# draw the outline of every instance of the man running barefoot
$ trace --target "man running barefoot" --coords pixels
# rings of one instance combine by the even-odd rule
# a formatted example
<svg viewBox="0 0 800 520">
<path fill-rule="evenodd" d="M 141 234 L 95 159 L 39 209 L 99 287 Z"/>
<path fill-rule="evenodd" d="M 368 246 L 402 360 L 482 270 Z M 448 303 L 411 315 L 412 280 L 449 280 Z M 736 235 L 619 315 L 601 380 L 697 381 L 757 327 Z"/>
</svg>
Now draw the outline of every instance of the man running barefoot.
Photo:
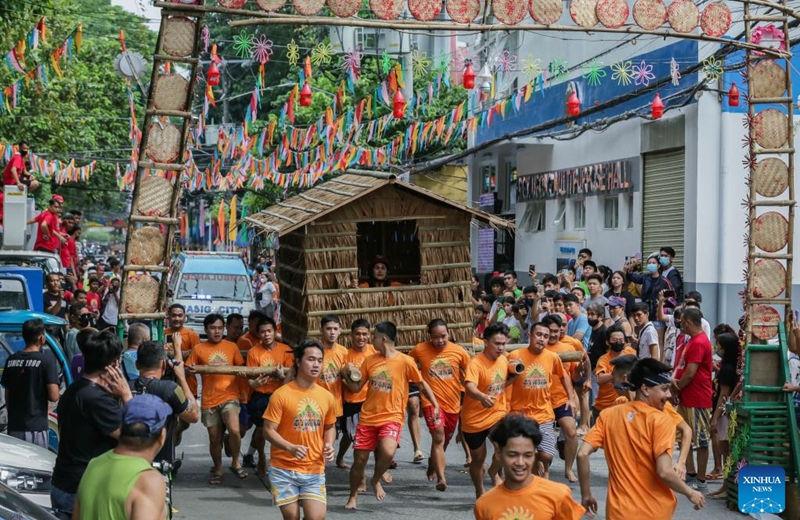
<svg viewBox="0 0 800 520">
<path fill-rule="evenodd" d="M 364 476 L 365 467 L 370 453 L 377 447 L 375 469 L 371 481 L 377 500 L 382 501 L 386 495 L 380 479 L 391 463 L 399 443 L 404 411 L 408 396 L 408 382 L 418 383 L 422 392 L 433 406 L 434 417 L 439 414 L 439 406 L 435 396 L 421 375 L 414 361 L 408 356 L 395 350 L 397 330 L 393 323 L 386 321 L 375 324 L 373 344 L 378 352 L 365 360 L 361 368 L 361 379 L 358 383 L 351 380 L 352 366 L 345 367 L 345 383 L 352 392 L 357 393 L 368 383 L 367 397 L 362 407 L 359 423 L 356 430 L 354 462 L 350 472 L 350 496 L 344 508 L 356 509 L 358 488 Z"/>
<path fill-rule="evenodd" d="M 300 502 L 302 502 L 303 518 L 307 520 L 324 520 L 327 513 L 325 483 L 325 461 L 332 462 L 334 457 L 335 425 L 335 398 L 316 382 L 321 373 L 324 356 L 322 345 L 312 340 L 306 340 L 294 350 L 295 379 L 275 391 L 264 414 L 264 435 L 270 442 L 270 457 L 269 478 L 275 502 L 280 508 L 284 520 L 300 520 Z"/>
<path fill-rule="evenodd" d="M 461 381 L 471 358 L 462 347 L 449 341 L 449 333 L 446 322 L 441 319 L 434 319 L 426 326 L 431 340 L 417 344 L 408 355 L 419 365 L 422 377 L 434 393 L 440 406 L 439 414 L 434 414 L 434 408 L 427 399 L 423 399 L 423 413 L 432 438 L 431 451 L 427 473 L 428 480 L 432 481 L 435 475 L 438 481 L 435 488 L 439 491 L 445 491 L 447 487 L 445 475 L 445 453 L 449 442 L 456 430 L 461 406 Z"/>
<path fill-rule="evenodd" d="M 470 450 L 471 460 L 469 472 L 475 488 L 476 498 L 480 498 L 484 492 L 485 461 L 487 454 L 486 441 L 495 425 L 509 412 L 505 394 L 505 389 L 511 381 L 508 376 L 508 359 L 504 354 L 509 335 L 507 326 L 501 323 L 496 323 L 486 327 L 484 335 L 484 351 L 472 358 L 467 368 L 464 384 L 466 393 L 461 414 L 462 428 L 466 444 Z M 494 484 L 500 466 L 499 459 L 494 456 L 489 471 L 490 478 Z"/>
<path fill-rule="evenodd" d="M 496 444 L 505 477 L 505 481 L 479 498 L 474 507 L 475 520 L 527 519 L 546 520 L 579 520 L 586 511 L 572 498 L 570 489 L 565 485 L 534 476 L 533 467 L 536 460 L 537 447 L 543 441 L 536 422 L 519 415 L 508 415 L 500 421 L 490 435 L 491 440 Z"/>
<path fill-rule="evenodd" d="M 326 315 L 321 318 L 321 343 L 324 349 L 324 358 L 322 370 L 320 374 L 318 384 L 327 390 L 335 397 L 335 411 L 337 419 L 337 437 L 341 430 L 341 419 L 343 415 L 343 400 L 341 371 L 344 366 L 348 351 L 344 346 L 337 343 L 339 337 L 341 333 L 341 323 L 337 315 Z M 346 469 L 350 469 L 344 464 L 340 465 L 337 459 L 337 466 Z"/>
</svg>

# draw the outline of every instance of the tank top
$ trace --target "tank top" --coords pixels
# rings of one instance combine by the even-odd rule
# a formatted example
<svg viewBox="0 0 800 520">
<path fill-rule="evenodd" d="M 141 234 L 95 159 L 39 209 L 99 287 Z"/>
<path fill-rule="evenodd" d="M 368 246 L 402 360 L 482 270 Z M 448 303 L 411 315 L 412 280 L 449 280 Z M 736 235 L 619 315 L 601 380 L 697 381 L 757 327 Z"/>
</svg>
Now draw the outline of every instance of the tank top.
<svg viewBox="0 0 800 520">
<path fill-rule="evenodd" d="M 111 450 L 91 460 L 82 478 L 78 492 L 80 503 L 81 517 L 96 520 L 126 520 L 126 500 L 141 474 L 147 471 L 156 471 L 143 457 L 120 455 Z"/>
</svg>

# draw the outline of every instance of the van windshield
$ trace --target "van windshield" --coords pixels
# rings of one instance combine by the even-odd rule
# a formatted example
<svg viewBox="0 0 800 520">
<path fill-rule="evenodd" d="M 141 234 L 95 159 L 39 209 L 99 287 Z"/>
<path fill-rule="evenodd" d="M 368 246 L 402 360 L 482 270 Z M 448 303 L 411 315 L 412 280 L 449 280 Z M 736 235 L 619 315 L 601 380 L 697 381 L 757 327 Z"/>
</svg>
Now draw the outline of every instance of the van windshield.
<svg viewBox="0 0 800 520">
<path fill-rule="evenodd" d="M 181 278 L 176 297 L 180 299 L 219 300 L 233 300 L 240 301 L 252 299 L 249 277 L 242 275 L 231 275 L 196 273 L 184 273 Z"/>
</svg>

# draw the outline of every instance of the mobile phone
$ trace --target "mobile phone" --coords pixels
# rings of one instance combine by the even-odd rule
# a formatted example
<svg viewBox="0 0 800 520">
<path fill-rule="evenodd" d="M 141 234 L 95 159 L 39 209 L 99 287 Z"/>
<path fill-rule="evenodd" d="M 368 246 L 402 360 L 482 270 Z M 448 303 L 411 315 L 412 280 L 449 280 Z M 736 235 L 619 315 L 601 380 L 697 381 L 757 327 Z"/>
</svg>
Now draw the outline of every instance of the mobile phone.
<svg viewBox="0 0 800 520">
<path fill-rule="evenodd" d="M 665 298 L 672 298 L 676 297 L 676 294 L 674 290 L 664 290 L 663 294 Z"/>
<path fill-rule="evenodd" d="M 637 252 L 639 253 L 636 253 L 635 257 L 637 260 L 641 260 L 643 256 L 641 252 Z"/>
<path fill-rule="evenodd" d="M 536 265 L 534 264 L 530 264 L 529 267 L 529 272 L 536 272 Z"/>
<path fill-rule="evenodd" d="M 631 257 L 627 256 L 625 256 L 625 262 L 626 264 L 629 263 Z"/>
<path fill-rule="evenodd" d="M 800 311 L 796 309 L 793 310 L 794 319 L 796 323 L 800 323 Z"/>
</svg>

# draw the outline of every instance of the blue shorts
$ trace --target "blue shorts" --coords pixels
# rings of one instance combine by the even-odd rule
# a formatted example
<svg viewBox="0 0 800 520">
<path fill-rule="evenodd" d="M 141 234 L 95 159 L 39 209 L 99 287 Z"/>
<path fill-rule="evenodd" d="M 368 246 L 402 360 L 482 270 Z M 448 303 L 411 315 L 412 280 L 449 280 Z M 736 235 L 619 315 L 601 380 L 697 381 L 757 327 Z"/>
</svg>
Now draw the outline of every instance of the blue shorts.
<svg viewBox="0 0 800 520">
<path fill-rule="evenodd" d="M 301 500 L 314 500 L 326 504 L 326 485 L 325 474 L 306 474 L 269 466 L 268 475 L 275 505 L 284 506 Z"/>
<path fill-rule="evenodd" d="M 555 416 L 556 422 L 562 418 L 567 417 L 574 417 L 572 408 L 568 408 L 568 403 L 566 403 L 554 409 Z"/>
<path fill-rule="evenodd" d="M 265 412 L 272 394 L 268 394 L 259 392 L 252 392 L 246 406 L 250 421 L 255 426 L 259 428 L 263 427 L 264 421 L 263 416 Z"/>
</svg>

